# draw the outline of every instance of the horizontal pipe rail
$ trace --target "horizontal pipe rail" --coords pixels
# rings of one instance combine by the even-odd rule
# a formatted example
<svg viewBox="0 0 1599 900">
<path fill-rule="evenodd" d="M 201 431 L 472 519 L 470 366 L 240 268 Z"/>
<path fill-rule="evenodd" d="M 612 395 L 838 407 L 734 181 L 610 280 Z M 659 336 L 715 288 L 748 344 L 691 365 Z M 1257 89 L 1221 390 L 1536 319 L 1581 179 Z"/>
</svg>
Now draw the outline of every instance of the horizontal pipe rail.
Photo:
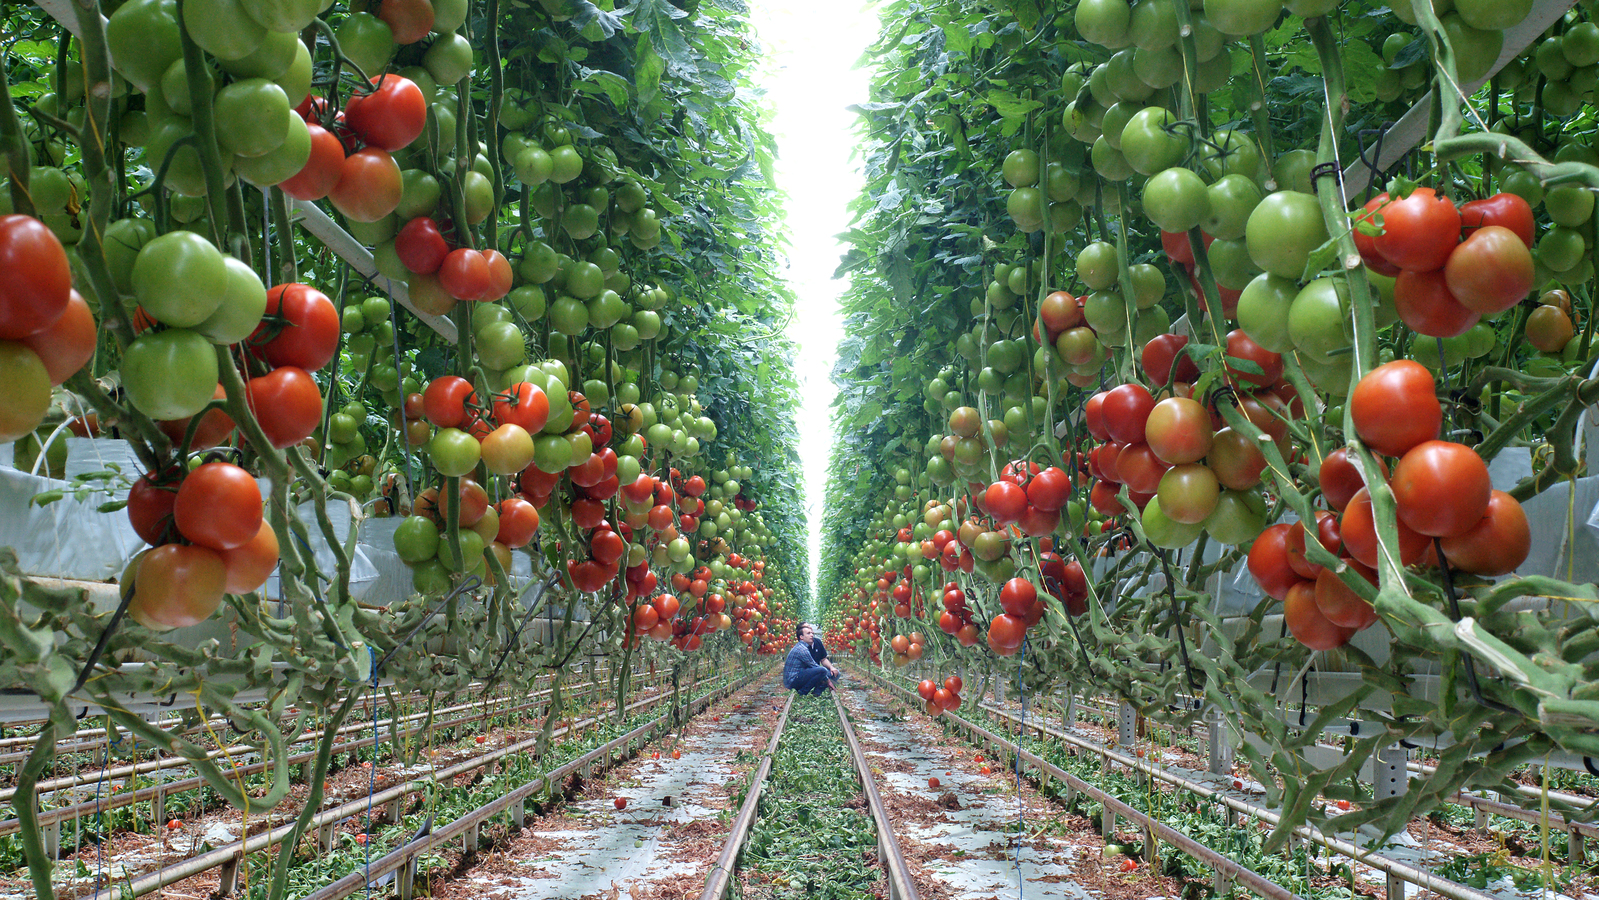
<svg viewBox="0 0 1599 900">
<path fill-rule="evenodd" d="M 751 781 L 744 801 L 731 827 L 728 839 L 711 872 L 699 900 L 721 900 L 731 895 L 736 866 L 758 815 L 759 801 L 773 763 L 773 758 L 784 731 L 795 695 L 790 692 L 761 761 Z"/>
<path fill-rule="evenodd" d="M 91 815 L 202 787 L 206 783 L 200 775 L 148 786 L 124 793 L 119 793 L 39 812 L 41 826 L 48 826 L 86 815 Z M 430 728 L 445 729 L 539 706 L 539 698 L 513 707 L 478 713 L 432 724 Z M 371 746 L 393 736 L 393 731 L 377 737 L 367 736 L 335 744 L 334 753 L 348 752 Z M 241 776 L 252 775 L 271 767 L 270 761 L 261 760 L 231 768 L 229 774 Z M 314 759 L 319 751 L 313 749 L 292 755 L 287 759 L 290 765 L 302 764 Z M 0 820 L 0 837 L 16 833 L 20 826 L 18 819 Z M 370 721 L 342 727 L 339 734 L 371 730 Z M 182 767 L 188 762 L 179 756 L 160 761 L 164 768 Z M 424 725 L 416 725 L 397 732 L 400 737 L 409 737 L 423 730 Z M 581 696 L 591 693 L 600 686 L 592 683 L 582 686 Z M 479 704 L 464 704 L 448 710 L 470 709 Z M 550 694 L 549 689 L 534 693 L 536 699 Z M 401 722 L 422 718 L 425 714 L 404 717 Z M 293 743 L 303 743 L 312 737 L 302 736 Z M 380 727 L 391 723 L 387 720 L 382 720 Z M 254 752 L 252 747 L 243 752 Z"/>
<path fill-rule="evenodd" d="M 251 835 L 178 863 L 96 892 L 91 900 L 127 900 L 141 896 L 239 859 L 250 853 L 269 849 L 279 844 L 295 830 L 291 823 Z M 485 767 L 502 758 L 532 749 L 540 740 L 534 738 L 495 750 L 447 768 L 390 787 L 366 797 L 350 801 L 317 814 L 311 823 L 313 828 L 322 828 L 441 783 L 450 783 L 454 778 Z M 603 716 L 597 716 L 554 730 L 553 735 L 561 736 L 602 721 Z M 664 692 L 628 705 L 628 712 L 661 703 L 673 695 Z"/>
<path fill-rule="evenodd" d="M 668 712 L 626 734 L 457 818 L 448 824 L 402 846 L 376 860 L 359 872 L 354 872 L 306 896 L 303 900 L 341 900 L 370 886 L 376 887 L 387 881 L 389 876 L 402 870 L 411 871 L 417 857 L 433 848 L 454 840 L 484 822 L 543 792 L 547 786 L 561 783 L 572 774 L 604 758 L 608 766 L 614 755 L 625 756 L 635 741 L 643 742 L 653 736 L 674 717 Z M 731 680 L 691 702 L 691 715 L 704 709 L 714 702 L 753 682 L 769 669 L 748 675 L 736 683 Z M 402 900 L 409 900 L 408 891 L 401 889 Z"/>
<path fill-rule="evenodd" d="M 1239 881 L 1262 895 L 1280 900 L 1294 896 L 1256 873 L 1154 820 L 1011 742 L 947 711 L 942 717 L 986 741 L 1000 745 L 1049 777 L 1058 778 L 1115 810 L 1117 814 L 1149 826 L 1163 840 L 1208 863 L 1234 872 Z M 1294 834 L 1384 873 L 1452 900 L 1493 900 L 1492 895 L 1424 871 L 1328 835 L 1306 824 L 1293 829 Z M 1227 795 L 1211 787 L 1175 775 L 1164 768 L 1042 725 L 1028 724 L 1043 736 L 1053 737 L 1208 799 L 1214 799 L 1235 811 L 1275 826 L 1282 818 L 1272 811 Z M 871 672 L 870 677 L 908 696 L 912 692 Z"/>
<path fill-rule="evenodd" d="M 885 872 L 890 900 L 920 900 L 911 875 L 876 784 L 874 777 L 838 692 L 833 691 L 835 704 L 857 773 L 862 783 L 869 811 L 876 826 L 880 858 Z"/>
</svg>

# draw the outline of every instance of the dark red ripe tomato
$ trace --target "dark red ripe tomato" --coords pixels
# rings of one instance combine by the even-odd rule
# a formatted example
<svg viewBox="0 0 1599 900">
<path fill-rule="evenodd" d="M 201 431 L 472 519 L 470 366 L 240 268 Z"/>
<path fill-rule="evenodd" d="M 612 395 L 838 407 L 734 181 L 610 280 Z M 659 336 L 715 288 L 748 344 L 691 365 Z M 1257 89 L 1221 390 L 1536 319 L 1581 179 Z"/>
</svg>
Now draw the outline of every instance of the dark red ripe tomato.
<svg viewBox="0 0 1599 900">
<path fill-rule="evenodd" d="M 263 322 L 246 341 L 254 354 L 274 367 L 292 366 L 309 371 L 319 370 L 329 362 L 337 350 L 340 325 L 339 313 L 327 296 L 309 285 L 289 282 L 270 289 Z"/>
<path fill-rule="evenodd" d="M 338 183 L 343 171 L 343 164 L 346 156 L 344 147 L 338 137 L 314 122 L 308 122 L 307 127 L 311 137 L 311 147 L 310 156 L 300 172 L 278 185 L 287 194 L 297 199 L 312 201 L 326 197 Z"/>
<path fill-rule="evenodd" d="M 1402 269 L 1414 271 L 1429 271 L 1441 268 L 1460 239 L 1461 217 L 1451 200 L 1437 195 L 1431 188 L 1416 188 L 1409 196 L 1389 203 L 1380 210 L 1383 220 L 1383 232 L 1375 238 L 1375 247 L 1388 261 Z"/>
<path fill-rule="evenodd" d="M 1144 440 L 1145 423 L 1155 404 L 1154 398 L 1146 388 L 1137 384 L 1123 384 L 1106 393 L 1103 409 L 1105 428 L 1111 439 L 1120 443 L 1138 443 Z"/>
<path fill-rule="evenodd" d="M 1343 645 L 1353 636 L 1355 629 L 1343 627 L 1330 622 L 1320 611 L 1316 603 L 1314 583 L 1307 581 L 1302 581 L 1290 588 L 1283 602 L 1284 622 L 1291 634 L 1303 644 L 1313 650 L 1331 650 Z"/>
<path fill-rule="evenodd" d="M 1352 557 L 1368 567 L 1377 568 L 1379 555 L 1372 508 L 1368 490 L 1363 486 L 1349 501 L 1340 520 L 1340 536 L 1345 551 Z M 1413 530 L 1401 519 L 1396 521 L 1399 545 L 1400 563 L 1407 566 L 1420 561 L 1429 547 L 1429 538 Z"/>
<path fill-rule="evenodd" d="M 1262 348 L 1240 329 L 1235 329 L 1226 336 L 1226 368 L 1230 378 L 1259 388 L 1270 385 L 1281 377 L 1283 370 L 1283 361 L 1281 355 Z M 1233 365 L 1237 360 L 1252 363 L 1261 369 L 1261 373 L 1245 372 Z"/>
<path fill-rule="evenodd" d="M 1085 426 L 1093 437 L 1099 441 L 1110 440 L 1105 424 L 1103 408 L 1107 392 L 1097 392 L 1089 397 L 1084 406 L 1084 420 Z"/>
<path fill-rule="evenodd" d="M 282 449 L 298 443 L 311 435 L 321 423 L 322 399 L 316 383 L 305 370 L 292 366 L 282 366 L 269 373 L 246 382 L 246 401 L 273 447 Z"/>
<path fill-rule="evenodd" d="M 1532 209 L 1525 199 L 1513 193 L 1499 193 L 1490 197 L 1469 201 L 1461 206 L 1460 212 L 1463 237 L 1469 237 L 1479 227 L 1490 225 L 1505 227 L 1519 236 L 1529 249 L 1533 246 L 1535 239 L 1535 221 Z"/>
<path fill-rule="evenodd" d="M 417 217 L 408 222 L 395 237 L 394 249 L 402 264 L 410 271 L 421 274 L 436 273 L 450 252 L 449 244 L 441 234 L 436 222 L 428 217 Z"/>
<path fill-rule="evenodd" d="M 392 73 L 373 77 L 374 90 L 367 94 L 354 93 L 346 103 L 345 122 L 367 145 L 390 151 L 402 149 L 420 136 L 425 126 L 427 107 L 425 99 L 419 87 L 409 79 Z M 390 8 L 390 0 L 384 0 L 384 9 Z"/>
<path fill-rule="evenodd" d="M 1319 611 L 1334 625 L 1360 630 L 1368 627 L 1376 621 L 1377 614 L 1373 606 L 1347 586 L 1334 569 L 1324 569 L 1316 578 L 1314 592 L 1315 600 Z M 1352 559 L 1346 559 L 1344 563 L 1373 586 L 1379 582 L 1375 571 Z"/>
<path fill-rule="evenodd" d="M 1027 496 L 1025 491 L 1015 484 L 1005 481 L 998 481 L 990 485 L 985 492 L 985 504 L 998 525 L 1005 525 L 1018 521 L 1026 510 L 1027 504 Z"/>
<path fill-rule="evenodd" d="M 143 541 L 153 546 L 163 544 L 168 529 L 171 525 L 177 493 L 175 484 L 164 487 L 158 486 L 148 474 L 137 480 L 129 491 L 126 508 L 130 522 L 135 532 Z"/>
<path fill-rule="evenodd" d="M 1190 342 L 1187 335 L 1168 334 L 1155 335 L 1143 348 L 1140 359 L 1141 368 L 1149 382 L 1156 385 L 1164 385 L 1174 382 L 1193 383 L 1199 376 L 1199 369 L 1190 357 L 1184 355 L 1178 361 L 1178 353 Z"/>
<path fill-rule="evenodd" d="M 1376 235 L 1362 233 L 1360 227 L 1356 227 L 1353 234 L 1356 246 L 1365 264 L 1373 270 L 1391 277 L 1399 274 L 1399 267 L 1388 261 L 1376 247 Z M 1366 203 L 1363 208 L 1365 212 L 1355 220 L 1357 224 L 1363 222 L 1375 223 L 1374 214 L 1389 202 L 1388 192 L 1382 192 Z"/>
<path fill-rule="evenodd" d="M 1433 440 L 1421 443 L 1404 454 L 1395 467 L 1390 483 L 1395 498 L 1399 518 L 1417 532 L 1428 536 L 1445 537 L 1461 534 L 1478 524 L 1486 512 L 1492 489 L 1487 466 L 1474 449 L 1453 442 Z"/>
<path fill-rule="evenodd" d="M 200 465 L 186 476 L 177 493 L 174 508 L 175 521 L 185 538 L 194 543 L 216 550 L 229 550 L 242 546 L 257 536 L 262 523 L 262 498 L 255 479 L 241 467 L 225 462 L 211 462 Z"/>
<path fill-rule="evenodd" d="M 1296 524 L 1286 535 L 1286 548 L 1289 565 L 1301 578 L 1314 579 L 1323 569 L 1322 564 L 1310 560 L 1306 555 L 1307 529 Z M 1339 544 L 1336 516 L 1326 510 L 1316 510 L 1316 525 L 1317 541 L 1330 553 L 1336 554 Z"/>
<path fill-rule="evenodd" d="M 426 37 L 433 29 L 435 21 L 435 12 L 431 0 L 381 0 L 377 13 L 378 18 L 390 27 L 394 43 L 402 45 L 415 43 Z"/>
<path fill-rule="evenodd" d="M 1413 447 L 1436 437 L 1442 422 L 1441 407 L 1437 399 L 1433 375 L 1424 366 L 1411 360 L 1396 360 L 1375 368 L 1360 380 L 1351 394 L 1351 415 L 1357 434 L 1375 452 L 1390 456 L 1402 456 Z"/>
<path fill-rule="evenodd" d="M 442 376 L 433 380 L 423 392 L 423 408 L 428 420 L 437 427 L 446 428 L 460 427 L 468 418 L 468 407 L 477 401 L 470 382 L 458 376 Z"/>
<path fill-rule="evenodd" d="M 1072 479 L 1062 468 L 1051 466 L 1041 471 L 1031 479 L 1026 488 L 1026 496 L 1029 504 L 1044 511 L 1054 511 L 1064 507 L 1071 494 Z"/>
<path fill-rule="evenodd" d="M 1366 484 L 1350 458 L 1347 448 L 1340 447 L 1325 458 L 1319 468 L 1318 479 L 1322 489 L 1324 498 L 1330 507 L 1340 512 L 1344 510 L 1352 497 Z M 1379 458 L 1382 479 L 1386 480 L 1388 473 L 1386 465 Z"/>
<path fill-rule="evenodd" d="M 1297 523 L 1278 523 L 1267 528 L 1255 539 L 1248 554 L 1247 565 L 1251 574 L 1267 595 L 1275 599 L 1282 600 L 1292 586 L 1304 580 L 1291 567 L 1288 555 L 1288 538 L 1291 530 L 1303 531 Z"/>
<path fill-rule="evenodd" d="M 1461 533 L 1441 540 L 1444 559 L 1455 568 L 1478 575 L 1495 576 L 1510 574 L 1525 561 L 1531 546 L 1530 528 L 1526 515 L 1519 502 L 1506 492 L 1493 490 L 1484 515 L 1475 526 Z"/>
<path fill-rule="evenodd" d="M 6 273 L 0 279 L 0 340 L 17 341 L 38 333 L 52 326 L 65 313 L 71 294 L 71 274 L 65 250 L 53 232 L 38 219 L 23 215 L 0 216 L 0 272 Z"/>
<path fill-rule="evenodd" d="M 1449 288 L 1444 269 L 1421 272 L 1406 270 L 1399 274 L 1395 283 L 1395 307 L 1401 321 L 1419 334 L 1431 337 L 1454 337 L 1464 333 L 1480 320 L 1481 314 L 1463 304 Z"/>
</svg>

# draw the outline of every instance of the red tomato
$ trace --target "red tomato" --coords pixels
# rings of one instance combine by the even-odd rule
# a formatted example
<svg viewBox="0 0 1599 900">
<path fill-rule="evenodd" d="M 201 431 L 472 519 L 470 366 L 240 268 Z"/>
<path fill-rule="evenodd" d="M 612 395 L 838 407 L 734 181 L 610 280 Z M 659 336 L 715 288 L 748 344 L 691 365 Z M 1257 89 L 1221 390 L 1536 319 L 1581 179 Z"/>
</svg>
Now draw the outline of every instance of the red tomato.
<svg viewBox="0 0 1599 900">
<path fill-rule="evenodd" d="M 421 274 L 432 274 L 438 271 L 444 260 L 450 254 L 450 247 L 440 232 L 436 222 L 432 218 L 420 216 L 410 220 L 397 234 L 394 241 L 394 250 L 401 263 L 411 272 Z"/>
<path fill-rule="evenodd" d="M 1291 530 L 1297 530 L 1303 534 L 1297 523 L 1280 523 L 1267 527 L 1254 541 L 1247 556 L 1247 566 L 1251 574 L 1267 595 L 1282 601 L 1290 588 L 1303 580 L 1291 567 L 1288 555 L 1288 538 Z"/>
<path fill-rule="evenodd" d="M 422 134 L 426 120 L 427 105 L 420 88 L 408 78 L 391 73 L 373 77 L 374 90 L 368 94 L 353 93 L 345 106 L 345 122 L 366 145 L 386 151 L 394 151 L 405 147 Z M 427 21 L 420 36 L 411 41 L 401 40 L 397 30 L 395 38 L 397 43 L 410 43 L 431 31 L 432 11 L 429 0 L 383 0 L 382 9 L 387 11 L 407 3 L 425 8 Z"/>
<path fill-rule="evenodd" d="M 497 396 L 494 400 L 492 414 L 495 420 L 503 424 L 518 424 L 533 435 L 538 435 L 548 422 L 549 401 L 542 389 L 532 383 L 520 382 L 513 385 L 506 394 Z"/>
<path fill-rule="evenodd" d="M 1318 479 L 1328 505 L 1340 512 L 1344 510 L 1352 497 L 1366 484 L 1350 458 L 1347 448 L 1341 447 L 1326 456 L 1319 468 Z M 1378 458 L 1382 478 L 1386 480 L 1388 473 L 1386 465 Z"/>
<path fill-rule="evenodd" d="M 1358 435 L 1374 452 L 1395 457 L 1401 456 L 1418 444 L 1436 437 L 1442 422 L 1441 407 L 1437 399 L 1433 376 L 1424 366 L 1411 360 L 1396 360 L 1375 368 L 1358 382 L 1351 395 L 1351 417 Z"/>
<path fill-rule="evenodd" d="M 1024 578 L 1016 577 L 1009 580 L 1003 585 L 999 593 L 1000 603 L 1005 612 L 1013 616 L 1022 617 L 1030 610 L 1037 601 L 1037 590 L 1031 582 Z"/>
<path fill-rule="evenodd" d="M 254 478 L 244 469 L 227 462 L 209 462 L 201 465 L 187 475 L 179 488 L 174 507 L 174 519 L 184 537 L 193 542 L 217 550 L 229 550 L 243 545 L 256 537 L 262 523 L 262 498 Z"/>
<path fill-rule="evenodd" d="M 376 16 L 391 28 L 394 43 L 400 45 L 412 44 L 423 39 L 434 29 L 435 11 L 431 0 L 381 0 Z"/>
<path fill-rule="evenodd" d="M 246 384 L 246 401 L 272 445 L 279 449 L 287 448 L 309 437 L 321 423 L 322 398 L 315 382 L 307 372 L 297 367 L 282 366 L 263 376 L 250 379 Z"/>
<path fill-rule="evenodd" d="M 1357 226 L 1353 235 L 1358 250 L 1365 264 L 1373 270 L 1391 277 L 1397 275 L 1401 269 L 1386 259 L 1376 247 L 1376 235 L 1363 234 Z M 1375 218 L 1372 214 L 1380 211 L 1382 207 L 1388 203 L 1389 197 L 1388 192 L 1382 192 L 1366 203 L 1363 208 L 1365 212 L 1353 221 L 1357 222 L 1374 222 Z"/>
<path fill-rule="evenodd" d="M 42 330 L 18 341 L 36 353 L 44 364 L 52 385 L 60 385 L 83 367 L 94 355 L 97 343 L 98 327 L 86 302 L 76 290 L 69 290 L 69 299 L 60 318 Z"/>
<path fill-rule="evenodd" d="M 479 251 L 468 248 L 457 248 L 446 256 L 438 271 L 440 283 L 450 295 L 460 300 L 474 301 L 484 299 L 489 289 L 491 277 L 487 261 Z"/>
<path fill-rule="evenodd" d="M 1154 399 L 1148 390 L 1140 384 L 1122 384 L 1106 393 L 1103 403 L 1103 412 L 1105 428 L 1111 438 L 1120 443 L 1137 443 L 1145 440 L 1145 424 L 1155 405 Z"/>
<path fill-rule="evenodd" d="M 347 156 L 341 165 L 338 181 L 327 194 L 336 209 L 351 220 L 366 223 L 376 222 L 393 213 L 402 198 L 403 182 L 400 170 L 388 151 L 374 147 L 367 147 Z"/>
<path fill-rule="evenodd" d="M 1178 354 L 1190 342 L 1187 335 L 1159 334 L 1148 341 L 1141 352 L 1140 364 L 1147 380 L 1154 385 L 1164 385 L 1174 382 L 1191 383 L 1198 379 L 1200 372 L 1190 356 L 1184 355 L 1178 360 Z"/>
<path fill-rule="evenodd" d="M 1461 305 L 1483 316 L 1491 316 L 1515 306 L 1532 291 L 1535 279 L 1533 257 L 1528 247 L 1514 231 L 1497 225 L 1487 225 L 1477 229 L 1452 252 L 1444 268 L 1445 282 L 1450 292 Z"/>
<path fill-rule="evenodd" d="M 923 701 L 932 700 L 938 688 L 935 682 L 929 679 L 925 679 L 918 683 L 917 692 Z"/>
<path fill-rule="evenodd" d="M 311 137 L 311 150 L 307 162 L 297 174 L 278 185 L 286 194 L 300 200 L 313 201 L 326 197 L 340 181 L 345 159 L 344 148 L 338 137 L 314 122 L 308 122 L 307 127 Z"/>
<path fill-rule="evenodd" d="M 1368 490 L 1363 486 L 1350 500 L 1340 519 L 1340 535 L 1345 552 L 1367 567 L 1376 568 L 1378 564 L 1378 547 L 1372 508 Z M 1428 537 L 1413 530 L 1402 520 L 1396 520 L 1401 565 L 1408 566 L 1420 561 L 1430 545 Z"/>
<path fill-rule="evenodd" d="M 129 490 L 126 509 L 131 525 L 138 536 L 149 545 L 159 545 L 166 542 L 168 529 L 171 525 L 177 490 L 176 484 L 158 486 L 150 475 L 146 474 L 138 479 Z"/>
<path fill-rule="evenodd" d="M 1002 526 L 1018 521 L 1027 508 L 1027 497 L 1025 491 L 1015 484 L 1005 481 L 998 481 L 991 484 L 986 490 L 983 496 L 985 506 L 997 523 Z"/>
<path fill-rule="evenodd" d="M 1283 372 L 1283 361 L 1281 355 L 1262 348 L 1240 329 L 1235 329 L 1226 336 L 1226 371 L 1232 380 L 1257 387 L 1266 387 L 1279 379 Z M 1241 371 L 1233 366 L 1235 360 L 1253 363 L 1261 369 L 1263 374 Z"/>
<path fill-rule="evenodd" d="M 1283 612 L 1285 625 L 1293 636 L 1303 644 L 1313 650 L 1327 650 L 1334 649 L 1348 642 L 1356 630 L 1333 624 L 1321 613 L 1316 603 L 1314 584 L 1308 581 L 1301 581 L 1289 590 L 1283 602 Z"/>
<path fill-rule="evenodd" d="M 439 428 L 457 428 L 468 420 L 470 408 L 476 406 L 476 396 L 469 381 L 463 378 L 451 375 L 434 379 L 423 392 L 423 406 L 427 420 Z M 518 421 L 531 435 L 539 432 Z M 501 417 L 496 413 L 499 422 L 517 421 Z"/>
<path fill-rule="evenodd" d="M 263 521 L 255 537 L 241 546 L 220 552 L 226 571 L 225 593 L 244 594 L 258 589 L 266 582 L 279 561 L 279 543 L 270 523 Z"/>
<path fill-rule="evenodd" d="M 1506 492 L 1493 489 L 1484 516 L 1473 527 L 1459 534 L 1443 538 L 1440 542 L 1445 560 L 1457 569 L 1483 576 L 1496 576 L 1510 574 L 1525 561 L 1531 546 L 1530 526 L 1521 504 Z"/>
<path fill-rule="evenodd" d="M 1021 645 L 1025 636 L 1026 626 L 1022 618 L 1008 614 L 999 614 L 991 620 L 988 636 L 989 645 L 998 655 L 1005 656 L 1014 655 Z"/>
<path fill-rule="evenodd" d="M 1084 406 L 1084 424 L 1095 440 L 1102 441 L 1110 440 L 1105 424 L 1103 408 L 1107 392 L 1097 392 L 1089 397 Z"/>
<path fill-rule="evenodd" d="M 512 497 L 500 502 L 498 506 L 499 524 L 496 540 L 510 548 L 516 549 L 527 545 L 536 533 L 541 521 L 538 511 L 531 503 L 519 497 Z"/>
<path fill-rule="evenodd" d="M 138 559 L 134 585 L 134 596 L 128 607 L 128 615 L 145 627 L 159 631 L 193 625 L 210 617 L 220 604 L 226 587 L 227 571 L 221 556 L 217 551 L 202 546 L 167 544 L 148 551 Z"/>
<path fill-rule="evenodd" d="M 1375 608 L 1346 585 L 1333 569 L 1323 569 L 1316 578 L 1314 596 L 1317 608 L 1328 621 L 1335 625 L 1357 630 L 1362 630 L 1375 622 L 1377 615 Z M 1375 571 L 1354 560 L 1345 560 L 1353 571 L 1375 586 L 1379 581 Z"/>
<path fill-rule="evenodd" d="M 1525 199 L 1515 194 L 1502 192 L 1487 198 L 1468 201 L 1460 207 L 1463 235 L 1467 240 L 1478 227 L 1491 225 L 1504 227 L 1515 233 L 1529 249 L 1533 246 L 1535 239 L 1535 221 L 1532 209 Z"/>
<path fill-rule="evenodd" d="M 1454 337 L 1464 333 L 1479 321 L 1481 314 L 1463 305 L 1449 288 L 1444 271 L 1413 272 L 1408 270 L 1400 273 L 1395 283 L 1395 305 L 1399 318 L 1410 328 L 1420 334 L 1432 337 Z"/>
<path fill-rule="evenodd" d="M 1040 304 L 1039 314 L 1051 342 L 1062 332 L 1082 324 L 1082 312 L 1081 301 L 1066 291 L 1056 291 L 1047 295 Z"/>
<path fill-rule="evenodd" d="M 1053 511 L 1061 509 L 1070 498 L 1073 479 L 1063 470 L 1053 465 L 1044 469 L 1031 479 L 1026 488 L 1027 501 L 1032 506 L 1045 511 Z"/>
<path fill-rule="evenodd" d="M 64 248 L 53 232 L 38 219 L 23 215 L 0 215 L 0 272 L 6 273 L 0 280 L 0 340 L 18 341 L 39 333 L 52 326 L 65 314 L 72 295 L 70 269 Z"/>
<path fill-rule="evenodd" d="M 1432 188 L 1417 188 L 1406 198 L 1390 202 L 1380 210 L 1383 220 L 1383 231 L 1375 239 L 1375 247 L 1388 261 L 1404 270 L 1425 272 L 1441 268 L 1460 239 L 1461 217 L 1451 200 L 1437 195 Z"/>
<path fill-rule="evenodd" d="M 253 354 L 275 367 L 292 366 L 309 371 L 319 370 L 329 362 L 337 351 L 340 328 L 340 318 L 337 310 L 327 296 L 311 286 L 299 283 L 288 283 L 275 286 L 268 293 L 266 312 L 262 323 L 246 341 Z"/>
<path fill-rule="evenodd" d="M 1289 566 L 1302 578 L 1312 579 L 1318 576 L 1323 569 L 1323 565 L 1306 557 L 1307 528 L 1301 523 L 1295 523 L 1286 534 L 1285 543 Z M 1336 517 L 1326 510 L 1315 510 L 1317 540 L 1328 552 L 1336 554 L 1339 543 Z"/>
<path fill-rule="evenodd" d="M 1487 466 L 1474 449 L 1453 442 L 1433 440 L 1421 443 L 1404 454 L 1394 469 L 1390 484 L 1395 498 L 1399 518 L 1417 532 L 1428 536 L 1445 537 L 1461 534 L 1473 528 L 1484 517 L 1492 490 Z"/>
<path fill-rule="evenodd" d="M 488 269 L 489 283 L 483 299 L 492 302 L 502 298 L 508 294 L 513 284 L 513 271 L 510 263 L 505 256 L 498 251 L 490 249 L 481 252 Z"/>
</svg>

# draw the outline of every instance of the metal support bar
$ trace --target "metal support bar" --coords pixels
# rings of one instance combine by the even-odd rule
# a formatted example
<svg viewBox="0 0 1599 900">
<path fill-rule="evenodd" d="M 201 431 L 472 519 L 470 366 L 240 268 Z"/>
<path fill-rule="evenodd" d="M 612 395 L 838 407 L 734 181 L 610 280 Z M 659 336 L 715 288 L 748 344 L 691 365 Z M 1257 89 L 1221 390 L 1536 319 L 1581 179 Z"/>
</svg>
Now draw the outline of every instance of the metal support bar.
<svg viewBox="0 0 1599 900">
<path fill-rule="evenodd" d="M 238 879 L 242 861 L 242 856 L 236 856 L 219 866 L 219 885 L 216 894 L 222 897 L 231 896 L 238 889 Z"/>
<path fill-rule="evenodd" d="M 1234 751 L 1225 721 L 1219 708 L 1211 707 L 1206 711 L 1205 720 L 1207 735 L 1207 769 L 1211 774 L 1225 775 L 1232 771 Z"/>
<path fill-rule="evenodd" d="M 1136 742 L 1136 727 L 1137 711 L 1128 701 L 1122 700 L 1118 707 L 1118 745 L 1125 747 L 1132 747 Z"/>
</svg>

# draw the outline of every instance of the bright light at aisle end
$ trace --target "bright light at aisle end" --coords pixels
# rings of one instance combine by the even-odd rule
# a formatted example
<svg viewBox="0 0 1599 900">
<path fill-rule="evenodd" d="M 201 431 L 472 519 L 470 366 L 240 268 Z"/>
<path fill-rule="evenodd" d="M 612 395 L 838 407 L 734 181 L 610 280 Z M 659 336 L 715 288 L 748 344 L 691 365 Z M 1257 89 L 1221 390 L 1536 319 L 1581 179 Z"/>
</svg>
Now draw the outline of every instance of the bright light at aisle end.
<svg viewBox="0 0 1599 900">
<path fill-rule="evenodd" d="M 790 247 L 787 277 L 799 301 L 788 332 L 799 348 L 795 368 L 803 401 L 797 416 L 807 515 L 811 581 L 814 587 L 820 563 L 819 550 L 828 460 L 833 440 L 830 408 L 835 391 L 830 376 L 842 330 L 836 302 L 846 283 L 831 278 L 845 249 L 835 237 L 849 226 L 848 203 L 860 192 L 862 183 L 855 151 L 855 115 L 846 107 L 868 100 L 868 71 L 854 67 L 880 27 L 875 6 L 836 0 L 754 0 L 750 16 L 769 55 L 758 77 L 774 115 L 771 125 L 778 147 L 777 186 L 785 192 Z"/>
</svg>

